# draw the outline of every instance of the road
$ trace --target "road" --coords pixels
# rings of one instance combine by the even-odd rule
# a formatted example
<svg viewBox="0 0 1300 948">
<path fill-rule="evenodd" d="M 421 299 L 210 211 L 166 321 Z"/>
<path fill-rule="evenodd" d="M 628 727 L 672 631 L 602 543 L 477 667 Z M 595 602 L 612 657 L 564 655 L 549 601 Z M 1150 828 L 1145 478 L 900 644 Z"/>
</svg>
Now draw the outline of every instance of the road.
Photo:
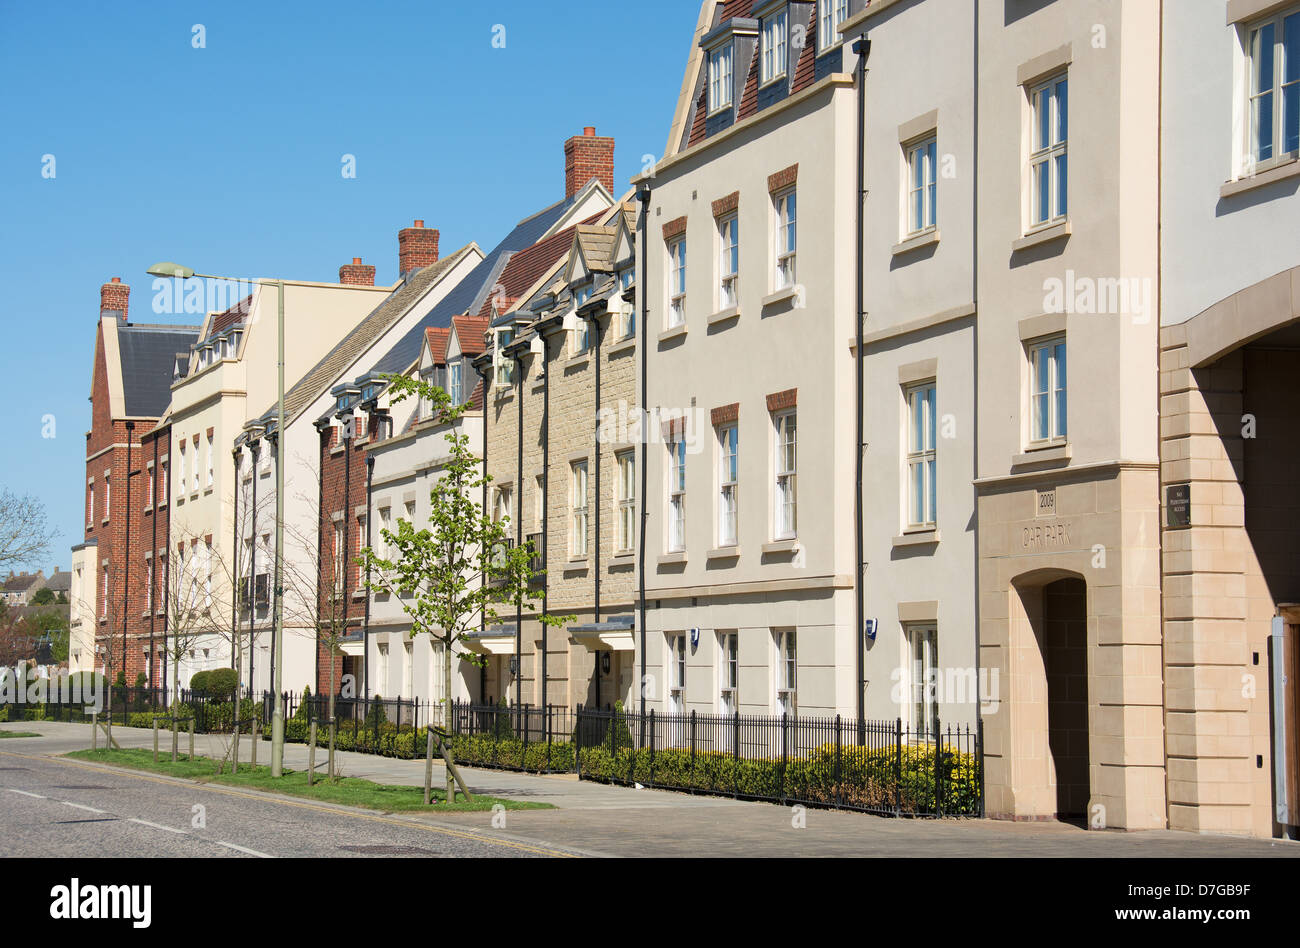
<svg viewBox="0 0 1300 948">
<path fill-rule="evenodd" d="M 42 737 L 0 740 L 0 838 L 8 855 L 251 857 L 255 855 L 333 857 L 388 855 L 486 857 L 589 855 L 633 857 L 968 857 L 972 856 L 1133 858 L 1300 857 L 1300 843 L 1170 831 L 1096 832 L 1058 823 L 1013 823 L 985 820 L 896 820 L 848 812 L 793 808 L 717 797 L 607 786 L 564 775 L 544 776 L 465 768 L 464 775 L 474 793 L 550 803 L 555 809 L 506 812 L 504 827 L 488 813 L 383 814 L 115 769 L 55 756 L 87 746 L 88 727 L 51 722 L 26 722 L 5 727 L 36 732 Z M 424 763 L 340 752 L 343 773 L 387 784 L 420 785 Z M 124 747 L 152 747 L 150 731 L 116 727 L 113 734 Z M 222 756 L 224 738 L 199 736 L 197 753 Z M 286 767 L 303 769 L 307 751 L 300 745 L 285 746 Z M 205 828 L 192 826 L 195 805 L 204 806 Z M 441 766 L 435 768 L 435 784 L 443 781 Z"/>
<path fill-rule="evenodd" d="M 468 828 L 447 827 L 264 794 L 260 792 L 202 785 L 148 774 L 125 773 L 89 764 L 0 750 L 0 837 L 5 855 L 79 858 L 228 858 L 399 856 L 438 857 L 529 857 L 570 855 L 569 850 L 486 835 Z"/>
</svg>

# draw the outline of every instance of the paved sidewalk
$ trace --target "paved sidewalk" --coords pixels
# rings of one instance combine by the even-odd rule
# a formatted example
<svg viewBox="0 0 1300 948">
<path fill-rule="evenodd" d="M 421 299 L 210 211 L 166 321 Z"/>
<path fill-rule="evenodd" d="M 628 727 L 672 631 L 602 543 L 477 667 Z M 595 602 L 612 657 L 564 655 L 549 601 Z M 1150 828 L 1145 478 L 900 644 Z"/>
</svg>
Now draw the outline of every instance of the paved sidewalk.
<svg viewBox="0 0 1300 948">
<path fill-rule="evenodd" d="M 573 775 L 544 776 L 465 768 L 462 773 L 473 792 L 553 804 L 556 810 L 512 811 L 505 815 L 508 824 L 493 826 L 493 813 L 437 813 L 402 817 L 487 834 L 495 832 L 540 845 L 576 849 L 595 855 L 665 857 L 761 857 L 860 856 L 883 857 L 1165 857 L 1169 858 L 1300 857 L 1300 843 L 1175 832 L 1091 832 L 1060 823 L 1018 824 L 998 821 L 885 819 L 857 813 L 797 808 L 664 791 L 633 789 L 580 781 Z M 2 749 L 55 756 L 89 746 L 89 726 L 48 722 L 19 722 L 5 727 L 40 733 L 41 739 L 5 739 Z M 340 751 L 337 757 L 344 775 L 399 785 L 422 785 L 424 763 Z M 113 735 L 122 746 L 152 748 L 152 731 L 114 726 Z M 220 757 L 228 751 L 228 737 L 198 735 L 196 753 Z M 308 750 L 302 745 L 286 744 L 286 767 L 305 770 Z M 259 764 L 269 762 L 269 743 L 258 748 Z M 435 783 L 441 785 L 444 768 L 435 764 Z M 169 735 L 163 735 L 159 747 L 169 751 Z M 248 761 L 248 741 L 243 741 L 241 757 Z M 182 736 L 181 751 L 187 750 L 188 736 Z"/>
</svg>

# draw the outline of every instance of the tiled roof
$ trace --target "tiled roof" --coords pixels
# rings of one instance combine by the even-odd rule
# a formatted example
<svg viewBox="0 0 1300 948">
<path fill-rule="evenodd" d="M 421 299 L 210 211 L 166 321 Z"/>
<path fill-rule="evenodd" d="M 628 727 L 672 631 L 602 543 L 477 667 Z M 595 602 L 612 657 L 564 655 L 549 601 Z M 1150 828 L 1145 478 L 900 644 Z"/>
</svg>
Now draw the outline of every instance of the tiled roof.
<svg viewBox="0 0 1300 948">
<path fill-rule="evenodd" d="M 453 317 L 453 323 L 461 348 L 462 354 L 469 356 L 477 356 L 486 350 L 484 335 L 490 327 L 490 319 L 485 316 L 472 316 L 468 314 Z"/>
<path fill-rule="evenodd" d="M 251 294 L 225 312 L 213 317 L 208 331 L 207 338 L 212 338 L 219 335 L 229 328 L 242 324 L 251 312 L 252 296 Z"/>
<path fill-rule="evenodd" d="M 576 225 L 560 231 L 512 255 L 499 280 L 492 289 L 507 298 L 520 298 L 571 249 L 574 236 L 579 226 L 593 224 L 607 215 L 609 210 L 602 210 Z M 485 299 L 477 315 L 491 317 L 491 299 Z"/>
<path fill-rule="evenodd" d="M 608 271 L 611 266 L 611 258 L 618 229 L 614 226 L 597 226 L 583 225 L 576 229 L 577 241 L 588 269 L 595 271 Z"/>
<path fill-rule="evenodd" d="M 169 407 L 177 353 L 187 352 L 198 339 L 200 327 L 142 325 L 125 324 L 117 330 L 125 416 L 141 418 L 159 418 Z"/>
<path fill-rule="evenodd" d="M 62 592 L 66 593 L 70 592 L 72 574 L 68 570 L 51 574 L 46 583 L 45 588 L 49 589 L 55 593 Z"/>
<path fill-rule="evenodd" d="M 453 316 L 469 312 L 478 313 L 497 283 L 512 254 L 537 242 L 572 206 L 574 199 L 567 199 L 550 206 L 520 222 L 455 289 L 377 363 L 375 370 L 384 373 L 405 372 L 419 357 L 427 328 L 436 326 L 449 327 Z"/>
<path fill-rule="evenodd" d="M 472 249 L 467 245 L 434 264 L 414 271 L 368 315 L 310 371 L 285 394 L 285 411 L 289 419 L 295 418 L 334 384 L 348 367 L 410 309 L 428 288 L 457 265 Z"/>
<path fill-rule="evenodd" d="M 445 364 L 447 346 L 450 334 L 450 329 L 445 327 L 431 327 L 427 330 L 426 337 L 434 364 Z"/>
<path fill-rule="evenodd" d="M 27 590 L 41 579 L 40 575 L 22 573 L 24 574 L 12 575 L 0 583 L 0 590 L 12 593 L 20 593 Z"/>
</svg>

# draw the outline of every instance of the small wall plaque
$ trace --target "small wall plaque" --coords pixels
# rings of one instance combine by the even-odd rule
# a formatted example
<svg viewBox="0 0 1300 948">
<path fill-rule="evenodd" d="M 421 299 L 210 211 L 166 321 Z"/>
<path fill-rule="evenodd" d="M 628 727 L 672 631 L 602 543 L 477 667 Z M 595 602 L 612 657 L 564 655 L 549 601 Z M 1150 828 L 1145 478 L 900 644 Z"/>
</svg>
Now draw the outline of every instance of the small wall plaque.
<svg viewBox="0 0 1300 948">
<path fill-rule="evenodd" d="M 1190 484 L 1169 485 L 1166 490 L 1166 526 L 1171 529 L 1186 528 L 1191 526 L 1190 496 Z"/>
<path fill-rule="evenodd" d="M 1055 518 L 1057 510 L 1057 492 L 1055 488 L 1036 491 L 1036 518 Z"/>
</svg>

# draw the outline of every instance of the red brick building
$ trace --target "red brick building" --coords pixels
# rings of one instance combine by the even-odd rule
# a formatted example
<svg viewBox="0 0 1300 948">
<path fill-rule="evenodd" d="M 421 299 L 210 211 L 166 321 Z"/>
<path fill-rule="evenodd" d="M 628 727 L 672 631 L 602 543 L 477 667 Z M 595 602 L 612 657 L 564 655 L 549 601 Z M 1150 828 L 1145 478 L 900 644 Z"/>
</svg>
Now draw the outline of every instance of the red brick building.
<svg viewBox="0 0 1300 948">
<path fill-rule="evenodd" d="M 160 653 L 166 618 L 159 595 L 164 583 L 158 567 L 167 547 L 167 434 L 158 427 L 170 404 L 170 389 L 182 354 L 187 361 L 190 347 L 197 339 L 198 327 L 130 323 L 129 318 L 130 287 L 116 278 L 101 287 L 100 315 L 97 327 L 91 389 L 91 426 L 86 436 L 85 504 L 85 543 L 97 548 L 96 575 L 82 580 L 89 589 L 93 582 L 94 622 L 96 628 L 93 666 L 115 678 L 122 672 L 130 685 L 142 672 L 159 684 L 163 674 L 161 661 L 150 662 L 150 655 Z"/>
</svg>

